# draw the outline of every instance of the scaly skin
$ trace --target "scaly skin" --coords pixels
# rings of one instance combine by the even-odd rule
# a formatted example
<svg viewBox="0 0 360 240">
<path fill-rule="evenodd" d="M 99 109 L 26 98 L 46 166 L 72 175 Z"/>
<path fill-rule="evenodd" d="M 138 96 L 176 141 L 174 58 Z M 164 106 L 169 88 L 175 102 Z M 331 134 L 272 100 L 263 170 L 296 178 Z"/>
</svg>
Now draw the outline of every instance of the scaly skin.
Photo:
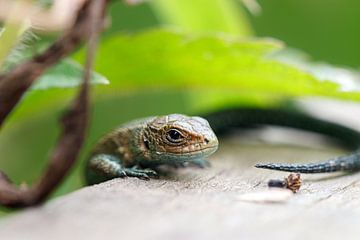
<svg viewBox="0 0 360 240">
<path fill-rule="evenodd" d="M 178 114 L 156 117 L 152 117 L 131 122 L 116 129 L 102 138 L 95 147 L 88 161 L 86 172 L 86 179 L 88 184 L 94 184 L 114 178 L 127 176 L 148 179 L 157 175 L 156 168 L 160 165 L 184 166 L 188 163 L 202 167 L 208 164 L 204 159 L 216 151 L 218 145 L 218 141 L 213 131 L 218 135 L 229 131 L 234 128 L 251 128 L 268 125 L 284 126 L 323 134 L 337 140 L 345 146 L 356 151 L 351 154 L 317 163 L 303 164 L 257 164 L 256 167 L 292 172 L 311 173 L 342 171 L 356 171 L 360 169 L 360 134 L 356 131 L 337 124 L 317 119 L 298 112 L 272 109 L 238 108 L 225 110 L 208 114 L 204 118 L 187 116 Z"/>
<path fill-rule="evenodd" d="M 95 147 L 88 161 L 86 172 L 86 180 L 88 184 L 94 184 L 114 178 L 119 177 L 136 177 L 144 179 L 148 179 L 157 175 L 156 169 L 159 165 L 184 166 L 187 162 L 202 167 L 207 165 L 205 158 L 215 152 L 218 147 L 218 141 L 214 133 L 205 119 L 198 117 L 190 117 L 178 114 L 172 114 L 166 116 L 152 117 L 131 122 L 120 127 L 103 137 Z"/>
</svg>

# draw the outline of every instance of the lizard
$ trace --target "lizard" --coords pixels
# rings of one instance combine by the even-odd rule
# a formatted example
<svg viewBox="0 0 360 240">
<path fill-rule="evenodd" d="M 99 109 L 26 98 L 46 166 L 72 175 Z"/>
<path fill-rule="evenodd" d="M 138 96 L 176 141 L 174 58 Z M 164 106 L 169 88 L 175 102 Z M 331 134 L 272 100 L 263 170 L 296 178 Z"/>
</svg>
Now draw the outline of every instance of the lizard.
<svg viewBox="0 0 360 240">
<path fill-rule="evenodd" d="M 206 158 L 217 150 L 218 146 L 218 139 L 206 120 L 200 117 L 191 117 L 180 114 L 171 114 L 163 116 L 151 117 L 132 121 L 117 128 L 101 138 L 94 148 L 87 163 L 86 172 L 86 180 L 89 185 L 102 182 L 117 177 L 137 177 L 143 179 L 147 179 L 157 176 L 156 167 L 163 165 L 168 165 L 176 167 L 184 166 L 189 163 L 201 167 L 208 165 Z"/>
<path fill-rule="evenodd" d="M 201 116 L 188 116 L 180 114 L 172 114 L 161 116 L 156 116 L 132 121 L 115 129 L 101 138 L 93 149 L 87 160 L 85 175 L 87 184 L 95 184 L 118 177 L 136 177 L 147 180 L 158 175 L 157 168 L 162 165 L 167 165 L 177 167 L 184 167 L 190 165 L 201 167 L 209 166 L 205 159 L 218 149 L 219 142 L 217 136 L 230 131 L 235 128 L 255 128 L 267 125 L 289 127 L 314 132 L 325 135 L 337 141 L 354 152 L 347 155 L 328 160 L 315 163 L 299 164 L 276 164 L 272 163 L 258 164 L 254 167 L 292 172 L 309 173 L 344 171 L 355 171 L 360 170 L 360 133 L 353 129 L 328 121 L 313 117 L 301 112 L 276 108 L 267 109 L 244 107 L 217 111 Z"/>
</svg>

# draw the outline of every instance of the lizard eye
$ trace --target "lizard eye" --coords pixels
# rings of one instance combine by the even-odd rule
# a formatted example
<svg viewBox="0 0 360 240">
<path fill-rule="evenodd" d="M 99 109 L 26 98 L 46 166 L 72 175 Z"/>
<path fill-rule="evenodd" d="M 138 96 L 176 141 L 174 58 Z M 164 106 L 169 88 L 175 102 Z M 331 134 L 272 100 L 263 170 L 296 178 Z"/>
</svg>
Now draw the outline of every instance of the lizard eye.
<svg viewBox="0 0 360 240">
<path fill-rule="evenodd" d="M 146 148 L 147 149 L 149 150 L 150 149 L 149 142 L 147 139 L 143 139 L 145 140 L 143 141 L 144 145 Z"/>
<path fill-rule="evenodd" d="M 178 143 L 182 141 L 184 137 L 178 130 L 174 129 L 169 129 L 171 130 L 168 130 L 166 134 L 166 138 L 169 142 L 174 143 Z"/>
</svg>

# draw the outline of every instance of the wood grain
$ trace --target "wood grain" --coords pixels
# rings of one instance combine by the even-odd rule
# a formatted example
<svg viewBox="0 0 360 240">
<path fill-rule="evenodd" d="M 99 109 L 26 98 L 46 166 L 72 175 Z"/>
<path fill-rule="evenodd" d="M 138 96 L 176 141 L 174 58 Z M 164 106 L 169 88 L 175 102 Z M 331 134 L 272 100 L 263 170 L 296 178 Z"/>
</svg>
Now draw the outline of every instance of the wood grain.
<svg viewBox="0 0 360 240">
<path fill-rule="evenodd" d="M 54 239 L 105 239 L 110 240 L 117 239 L 279 239 L 357 239 L 360 234 L 360 173 L 349 175 L 330 174 L 302 175 L 304 183 L 300 191 L 285 201 L 276 203 L 263 203 L 241 200 L 244 194 L 259 193 L 271 197 L 272 192 L 268 192 L 266 182 L 272 178 L 283 178 L 288 174 L 256 169 L 251 166 L 258 162 L 307 162 L 325 159 L 343 153 L 340 149 L 327 145 L 312 144 L 306 147 L 304 146 L 263 142 L 263 138 L 251 139 L 247 137 L 232 136 L 221 140 L 220 150 L 211 157 L 212 167 L 207 169 L 181 169 L 159 179 L 147 181 L 136 179 L 117 179 L 98 185 L 84 188 L 49 202 L 44 206 L 27 210 L 6 218 L 0 222 L 0 239 Z M 308 138 L 302 139 L 295 135 L 300 143 L 307 142 Z"/>
</svg>

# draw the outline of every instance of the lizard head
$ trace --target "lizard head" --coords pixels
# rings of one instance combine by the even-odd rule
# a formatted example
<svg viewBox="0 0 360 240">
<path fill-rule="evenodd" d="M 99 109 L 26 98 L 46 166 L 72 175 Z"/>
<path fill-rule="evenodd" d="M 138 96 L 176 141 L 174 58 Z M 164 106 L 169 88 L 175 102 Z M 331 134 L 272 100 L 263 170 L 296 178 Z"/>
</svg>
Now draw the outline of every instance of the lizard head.
<svg viewBox="0 0 360 240">
<path fill-rule="evenodd" d="M 143 137 L 144 144 L 150 151 L 151 159 L 181 161 L 188 161 L 196 159 L 204 159 L 216 151 L 218 147 L 218 142 L 217 138 L 206 119 L 199 117 L 194 117 L 178 114 L 172 114 L 168 115 L 162 116 L 155 118 L 147 124 L 147 130 Z"/>
</svg>

